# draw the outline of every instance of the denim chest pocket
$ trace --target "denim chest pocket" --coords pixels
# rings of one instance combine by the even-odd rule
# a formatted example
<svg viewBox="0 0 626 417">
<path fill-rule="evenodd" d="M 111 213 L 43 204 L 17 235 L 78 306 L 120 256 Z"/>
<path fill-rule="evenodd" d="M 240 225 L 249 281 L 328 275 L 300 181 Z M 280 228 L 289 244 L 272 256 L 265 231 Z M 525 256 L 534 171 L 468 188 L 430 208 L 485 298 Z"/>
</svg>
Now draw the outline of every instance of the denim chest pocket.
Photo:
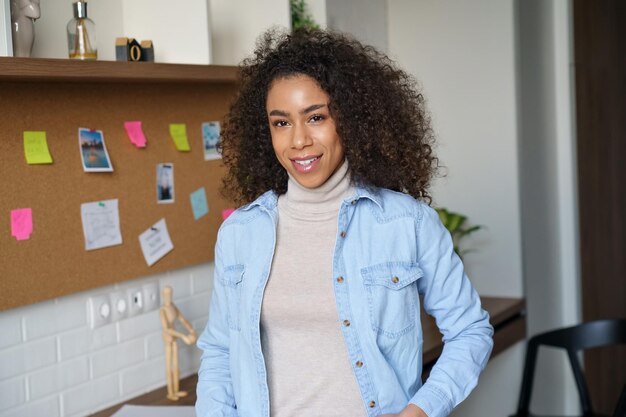
<svg viewBox="0 0 626 417">
<path fill-rule="evenodd" d="M 229 329 L 240 331 L 239 317 L 241 300 L 242 289 L 244 273 L 244 266 L 239 264 L 226 267 L 222 275 L 222 283 L 225 289 L 227 308 Z"/>
<path fill-rule="evenodd" d="M 389 262 L 374 265 L 361 269 L 362 278 L 367 293 L 370 316 L 373 331 L 391 338 L 396 338 L 414 329 L 419 312 L 419 303 L 417 281 L 424 274 L 415 262 Z"/>
</svg>

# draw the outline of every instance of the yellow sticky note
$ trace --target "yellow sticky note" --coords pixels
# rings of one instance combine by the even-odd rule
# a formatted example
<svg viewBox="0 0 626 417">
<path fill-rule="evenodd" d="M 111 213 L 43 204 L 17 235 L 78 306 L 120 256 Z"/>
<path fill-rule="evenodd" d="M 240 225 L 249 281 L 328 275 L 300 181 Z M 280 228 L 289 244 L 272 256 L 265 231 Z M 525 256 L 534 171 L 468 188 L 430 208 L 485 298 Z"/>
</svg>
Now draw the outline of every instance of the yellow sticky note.
<svg viewBox="0 0 626 417">
<path fill-rule="evenodd" d="M 169 126 L 170 134 L 178 151 L 185 151 L 187 152 L 190 151 L 190 148 L 187 136 L 186 128 L 186 124 L 170 124 Z"/>
<path fill-rule="evenodd" d="M 45 131 L 24 131 L 23 135 L 25 156 L 28 164 L 50 164 L 53 162 L 47 144 Z"/>
</svg>

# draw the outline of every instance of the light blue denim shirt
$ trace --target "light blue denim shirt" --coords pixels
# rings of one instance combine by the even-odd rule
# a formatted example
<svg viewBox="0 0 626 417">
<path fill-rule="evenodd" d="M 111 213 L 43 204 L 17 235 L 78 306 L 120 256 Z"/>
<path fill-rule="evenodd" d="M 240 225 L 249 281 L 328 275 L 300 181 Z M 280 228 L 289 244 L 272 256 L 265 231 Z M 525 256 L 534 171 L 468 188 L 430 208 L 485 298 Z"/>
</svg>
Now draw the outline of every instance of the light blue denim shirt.
<svg viewBox="0 0 626 417">
<path fill-rule="evenodd" d="M 418 405 L 431 417 L 446 417 L 474 388 L 491 352 L 493 331 L 488 315 L 481 307 L 479 297 L 464 272 L 462 263 L 454 251 L 450 236 L 433 209 L 408 195 L 383 189 L 356 187 L 355 195 L 343 201 L 338 216 L 338 227 L 332 267 L 337 313 L 337 325 L 341 328 L 367 417 L 399 412 L 410 403 Z M 268 191 L 252 203 L 235 211 L 221 226 L 215 250 L 215 277 L 207 327 L 197 342 L 203 353 L 198 378 L 196 411 L 198 417 L 237 416 L 248 417 L 270 417 L 270 407 L 266 369 L 261 345 L 260 318 L 263 294 L 270 272 L 276 242 L 277 218 L 277 194 Z M 423 338 L 419 311 L 420 295 L 423 296 L 424 310 L 434 317 L 443 336 L 444 349 L 425 384 L 421 382 Z M 331 403 L 328 410 L 320 410 L 320 415 L 333 415 Z"/>
</svg>

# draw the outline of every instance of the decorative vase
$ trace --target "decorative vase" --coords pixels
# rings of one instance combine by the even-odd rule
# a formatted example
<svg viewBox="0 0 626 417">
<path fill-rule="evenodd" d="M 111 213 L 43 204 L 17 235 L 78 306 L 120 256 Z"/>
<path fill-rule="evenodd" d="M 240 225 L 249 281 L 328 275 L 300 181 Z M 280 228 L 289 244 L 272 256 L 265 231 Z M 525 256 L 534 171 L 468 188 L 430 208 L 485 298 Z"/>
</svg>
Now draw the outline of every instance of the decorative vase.
<svg viewBox="0 0 626 417">
<path fill-rule="evenodd" d="M 67 25 L 68 48 L 69 58 L 73 59 L 88 60 L 93 60 L 97 59 L 96 35 L 96 30 L 95 23 L 87 17 L 87 2 L 83 1 L 73 2 L 73 8 L 74 18 L 69 21 Z"/>
</svg>

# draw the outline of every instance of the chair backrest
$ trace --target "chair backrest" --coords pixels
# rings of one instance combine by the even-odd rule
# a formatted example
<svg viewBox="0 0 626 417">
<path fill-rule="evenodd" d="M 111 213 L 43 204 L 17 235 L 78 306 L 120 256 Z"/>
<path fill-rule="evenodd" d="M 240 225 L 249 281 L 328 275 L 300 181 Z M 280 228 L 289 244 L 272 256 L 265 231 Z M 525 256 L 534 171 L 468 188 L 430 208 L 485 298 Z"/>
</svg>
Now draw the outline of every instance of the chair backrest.
<svg viewBox="0 0 626 417">
<path fill-rule="evenodd" d="M 529 410 L 535 368 L 538 350 L 541 345 L 562 348 L 566 350 L 573 372 L 581 403 L 582 410 L 585 415 L 592 412 L 591 400 L 586 382 L 577 354 L 581 350 L 620 344 L 626 344 L 626 320 L 616 319 L 614 320 L 601 320 L 589 322 L 536 335 L 529 339 L 527 349 L 517 414 L 522 415 L 528 414 Z"/>
</svg>

